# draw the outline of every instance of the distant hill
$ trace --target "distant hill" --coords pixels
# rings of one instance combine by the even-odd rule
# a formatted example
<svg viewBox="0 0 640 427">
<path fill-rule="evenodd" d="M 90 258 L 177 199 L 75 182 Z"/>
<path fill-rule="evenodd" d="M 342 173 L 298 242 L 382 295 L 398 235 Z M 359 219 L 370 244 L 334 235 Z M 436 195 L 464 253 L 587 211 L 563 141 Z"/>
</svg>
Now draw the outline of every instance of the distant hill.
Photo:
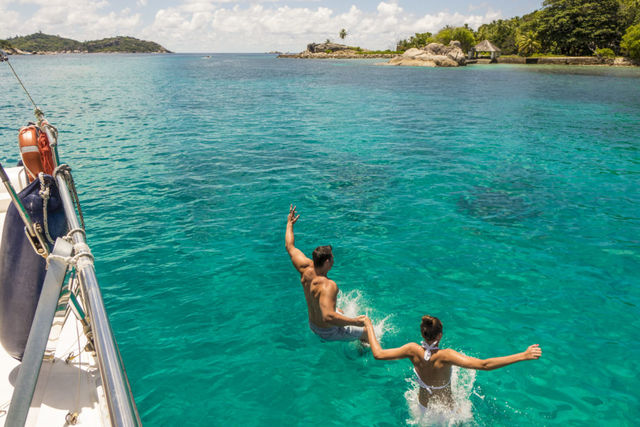
<svg viewBox="0 0 640 427">
<path fill-rule="evenodd" d="M 154 42 L 141 40 L 132 37 L 120 36 L 119 37 L 107 38 L 99 40 L 83 42 L 88 52 L 128 52 L 141 53 L 145 52 L 164 53 L 171 53 L 169 51 L 160 45 Z"/>
<path fill-rule="evenodd" d="M 0 41 L 0 45 L 7 49 L 13 48 L 32 53 L 75 53 L 86 52 L 90 53 L 109 52 L 138 53 L 171 53 L 167 49 L 156 43 L 137 39 L 132 37 L 122 36 L 97 40 L 82 42 L 58 36 L 50 35 L 39 32 L 29 35 L 10 38 L 5 41 Z"/>
</svg>

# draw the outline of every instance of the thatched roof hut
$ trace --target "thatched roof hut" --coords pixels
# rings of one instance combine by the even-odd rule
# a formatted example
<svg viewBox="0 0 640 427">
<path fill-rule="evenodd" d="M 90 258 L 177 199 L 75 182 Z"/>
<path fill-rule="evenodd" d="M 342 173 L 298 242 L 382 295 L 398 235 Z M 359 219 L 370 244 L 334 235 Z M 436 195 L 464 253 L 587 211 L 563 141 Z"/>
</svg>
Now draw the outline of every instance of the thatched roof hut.
<svg viewBox="0 0 640 427">
<path fill-rule="evenodd" d="M 491 55 L 491 59 L 494 60 L 500 56 L 501 49 L 496 46 L 488 40 L 484 40 L 476 45 L 477 46 L 472 47 L 469 53 L 469 57 L 477 57 L 477 52 L 489 52 Z"/>
<path fill-rule="evenodd" d="M 483 40 L 483 41 L 479 43 L 475 46 L 472 48 L 477 52 L 501 52 L 501 49 L 496 46 L 493 44 L 488 40 Z"/>
</svg>

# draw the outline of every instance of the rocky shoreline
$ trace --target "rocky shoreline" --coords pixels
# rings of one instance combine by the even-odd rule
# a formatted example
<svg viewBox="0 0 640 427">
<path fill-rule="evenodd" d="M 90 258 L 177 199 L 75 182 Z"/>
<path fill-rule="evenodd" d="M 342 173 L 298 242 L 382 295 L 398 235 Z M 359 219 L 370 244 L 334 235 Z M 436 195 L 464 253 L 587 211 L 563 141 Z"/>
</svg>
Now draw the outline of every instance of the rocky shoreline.
<svg viewBox="0 0 640 427">
<path fill-rule="evenodd" d="M 594 56 L 590 57 L 529 57 L 510 56 L 506 57 L 499 57 L 496 62 L 500 64 L 527 64 L 550 65 L 564 65 L 587 66 L 599 65 L 602 66 L 620 66 L 624 67 L 639 66 L 640 64 L 628 58 L 623 57 L 607 58 Z M 482 63 L 482 59 L 478 62 Z"/>
<path fill-rule="evenodd" d="M 451 67 L 463 66 L 469 64 L 488 64 L 492 63 L 505 64 L 524 64 L 586 66 L 614 66 L 627 67 L 640 66 L 640 63 L 624 57 L 608 58 L 594 56 L 588 57 L 531 57 L 509 56 L 499 57 L 493 61 L 487 58 L 468 60 L 460 47 L 460 42 L 453 41 L 447 46 L 437 43 L 432 43 L 421 49 L 412 48 L 401 54 L 393 53 L 381 53 L 334 43 L 309 44 L 305 51 L 295 54 L 288 53 L 278 55 L 278 58 L 323 59 L 389 59 L 389 61 L 380 63 L 377 65 L 398 66 Z"/>
<path fill-rule="evenodd" d="M 460 42 L 452 40 L 448 46 L 438 43 L 431 43 L 427 45 L 422 49 L 412 48 L 407 50 L 401 55 L 397 55 L 388 62 L 381 65 L 402 66 L 442 67 L 457 67 L 466 65 L 466 57 L 461 48 Z"/>
<path fill-rule="evenodd" d="M 357 59 L 380 58 L 393 58 L 398 54 L 368 53 L 359 54 L 354 52 L 326 53 L 322 53 L 306 54 L 306 52 L 301 52 L 303 53 L 293 54 L 288 53 L 278 55 L 278 58 L 290 58 L 313 59 Z"/>
<path fill-rule="evenodd" d="M 325 43 L 309 43 L 305 51 L 295 54 L 280 54 L 277 58 L 291 58 L 314 59 L 356 59 L 379 58 L 392 58 L 398 54 L 392 53 L 382 53 L 335 43 L 327 42 Z"/>
</svg>

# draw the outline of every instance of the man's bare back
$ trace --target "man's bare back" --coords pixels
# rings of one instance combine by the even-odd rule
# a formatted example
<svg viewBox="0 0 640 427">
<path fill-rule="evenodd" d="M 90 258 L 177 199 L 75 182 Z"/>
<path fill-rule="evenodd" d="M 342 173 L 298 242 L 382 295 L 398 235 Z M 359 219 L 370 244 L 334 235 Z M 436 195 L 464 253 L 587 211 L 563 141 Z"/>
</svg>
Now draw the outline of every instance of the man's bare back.
<svg viewBox="0 0 640 427">
<path fill-rule="evenodd" d="M 288 217 L 285 239 L 285 245 L 294 266 L 301 275 L 301 280 L 307 304 L 310 327 L 312 331 L 324 339 L 330 341 L 337 340 L 344 341 L 360 339 L 366 341 L 367 337 L 363 327 L 366 316 L 362 315 L 355 318 L 344 316 L 341 311 L 336 309 L 337 295 L 339 290 L 336 283 L 326 276 L 333 265 L 333 254 L 330 246 L 321 246 L 315 249 L 313 255 L 313 261 L 304 255 L 294 244 L 293 226 L 300 216 L 296 214 L 295 207 L 291 205 Z"/>
<path fill-rule="evenodd" d="M 301 275 L 301 283 L 303 287 L 308 308 L 309 321 L 315 325 L 322 328 L 326 328 L 334 326 L 323 321 L 322 311 L 320 307 L 320 302 L 321 296 L 325 293 L 331 293 L 331 289 L 336 289 L 337 295 L 337 286 L 335 282 L 326 277 L 316 275 L 314 267 L 310 266 L 303 271 Z M 336 302 L 334 298 L 332 310 L 336 312 Z"/>
</svg>

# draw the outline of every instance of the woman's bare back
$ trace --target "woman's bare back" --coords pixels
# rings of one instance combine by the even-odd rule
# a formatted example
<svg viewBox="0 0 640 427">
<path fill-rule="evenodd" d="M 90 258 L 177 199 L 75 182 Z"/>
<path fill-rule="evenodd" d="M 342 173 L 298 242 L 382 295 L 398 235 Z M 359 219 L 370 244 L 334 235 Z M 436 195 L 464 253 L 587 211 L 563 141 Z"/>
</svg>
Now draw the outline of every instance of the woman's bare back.
<svg viewBox="0 0 640 427">
<path fill-rule="evenodd" d="M 443 363 L 439 361 L 438 353 L 445 350 L 434 349 L 431 353 L 431 357 L 425 361 L 423 356 L 418 360 L 412 360 L 414 366 L 415 372 L 425 384 L 433 388 L 429 391 L 421 386 L 419 392 L 419 400 L 420 404 L 426 407 L 430 401 L 435 401 L 450 406 L 454 405 L 451 390 L 451 382 L 452 366 L 447 363 Z"/>
</svg>

